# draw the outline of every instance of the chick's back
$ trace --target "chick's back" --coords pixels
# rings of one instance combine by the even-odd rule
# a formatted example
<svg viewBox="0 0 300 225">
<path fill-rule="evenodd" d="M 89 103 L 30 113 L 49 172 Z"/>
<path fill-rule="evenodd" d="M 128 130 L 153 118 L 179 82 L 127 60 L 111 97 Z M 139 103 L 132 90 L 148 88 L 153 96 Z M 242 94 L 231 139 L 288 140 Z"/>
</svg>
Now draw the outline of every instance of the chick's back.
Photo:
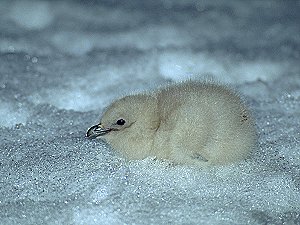
<svg viewBox="0 0 300 225">
<path fill-rule="evenodd" d="M 156 156 L 163 158 L 168 158 L 178 163 L 198 164 L 202 165 L 213 164 L 225 164 L 243 159 L 248 155 L 255 145 L 256 139 L 254 124 L 249 112 L 239 96 L 227 88 L 219 85 L 195 82 L 187 82 L 167 87 L 157 92 L 158 112 L 160 122 L 154 140 L 154 144 L 153 148 Z"/>
</svg>

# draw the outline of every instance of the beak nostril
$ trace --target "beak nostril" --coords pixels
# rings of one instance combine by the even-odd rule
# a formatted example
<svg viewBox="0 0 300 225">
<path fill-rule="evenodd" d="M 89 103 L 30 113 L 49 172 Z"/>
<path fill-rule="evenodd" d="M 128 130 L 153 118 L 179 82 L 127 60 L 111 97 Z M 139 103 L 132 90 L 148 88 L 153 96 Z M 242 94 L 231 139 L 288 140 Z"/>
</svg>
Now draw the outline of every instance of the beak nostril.
<svg viewBox="0 0 300 225">
<path fill-rule="evenodd" d="M 103 125 L 100 123 L 96 125 L 98 128 L 99 129 L 105 129 Z"/>
</svg>

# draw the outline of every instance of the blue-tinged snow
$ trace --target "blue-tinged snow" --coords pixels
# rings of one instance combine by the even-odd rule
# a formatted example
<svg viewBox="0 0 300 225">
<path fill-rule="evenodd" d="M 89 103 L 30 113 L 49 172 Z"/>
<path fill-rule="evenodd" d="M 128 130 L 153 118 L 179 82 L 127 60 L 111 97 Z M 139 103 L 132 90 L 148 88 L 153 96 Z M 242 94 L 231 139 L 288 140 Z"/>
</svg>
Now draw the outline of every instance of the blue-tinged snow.
<svg viewBox="0 0 300 225">
<path fill-rule="evenodd" d="M 220 1 L 168 0 L 146 1 L 131 0 L 122 2 L 110 1 L 40 1 L 36 0 L 8 1 L 0 2 L 0 225 L 25 224 L 70 224 L 74 225 L 125 224 L 300 224 L 300 63 L 300 1 Z M 129 93 L 152 89 L 167 83 L 187 79 L 211 79 L 228 84 L 239 91 L 251 109 L 256 120 L 259 139 L 256 149 L 250 158 L 238 164 L 205 170 L 190 166 L 174 166 L 150 158 L 129 162 L 117 156 L 108 145 L 100 140 L 87 140 L 84 136 L 88 127 L 96 123 L 105 107 L 114 99 Z"/>
</svg>

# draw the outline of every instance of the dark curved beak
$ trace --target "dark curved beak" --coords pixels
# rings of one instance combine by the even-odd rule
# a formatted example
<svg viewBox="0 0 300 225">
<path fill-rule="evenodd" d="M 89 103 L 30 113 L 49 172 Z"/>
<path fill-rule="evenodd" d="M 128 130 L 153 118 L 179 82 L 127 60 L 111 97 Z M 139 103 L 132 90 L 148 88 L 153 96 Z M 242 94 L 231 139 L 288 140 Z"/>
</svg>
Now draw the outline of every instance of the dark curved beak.
<svg viewBox="0 0 300 225">
<path fill-rule="evenodd" d="M 95 125 L 89 128 L 86 133 L 86 137 L 90 139 L 93 139 L 99 136 L 105 135 L 106 134 L 110 132 L 112 130 L 109 128 L 104 128 L 102 124 L 98 124 L 96 125 Z"/>
</svg>

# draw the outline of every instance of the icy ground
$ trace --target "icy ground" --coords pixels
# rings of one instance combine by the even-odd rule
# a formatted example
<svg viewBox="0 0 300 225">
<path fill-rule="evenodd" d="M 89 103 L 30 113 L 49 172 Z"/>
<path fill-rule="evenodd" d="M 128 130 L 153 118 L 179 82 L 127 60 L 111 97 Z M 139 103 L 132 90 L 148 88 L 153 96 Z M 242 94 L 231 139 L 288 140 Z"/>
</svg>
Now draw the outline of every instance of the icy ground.
<svg viewBox="0 0 300 225">
<path fill-rule="evenodd" d="M 300 224 L 300 1 L 230 1 L 167 0 L 147 1 L 134 0 L 120 1 L 13 1 L 0 1 L 0 225 L 20 224 L 24 225 L 59 224 L 89 225 L 114 224 Z M 256 119 L 259 138 L 258 146 L 251 158 L 241 163 L 206 171 L 186 166 L 171 166 L 149 159 L 129 163 L 118 156 L 103 142 L 86 140 L 84 136 L 87 128 L 97 122 L 105 106 L 112 100 L 127 93 L 154 88 L 172 81 L 184 80 L 189 77 L 196 79 L 211 77 L 229 84 L 243 94 Z"/>
</svg>

